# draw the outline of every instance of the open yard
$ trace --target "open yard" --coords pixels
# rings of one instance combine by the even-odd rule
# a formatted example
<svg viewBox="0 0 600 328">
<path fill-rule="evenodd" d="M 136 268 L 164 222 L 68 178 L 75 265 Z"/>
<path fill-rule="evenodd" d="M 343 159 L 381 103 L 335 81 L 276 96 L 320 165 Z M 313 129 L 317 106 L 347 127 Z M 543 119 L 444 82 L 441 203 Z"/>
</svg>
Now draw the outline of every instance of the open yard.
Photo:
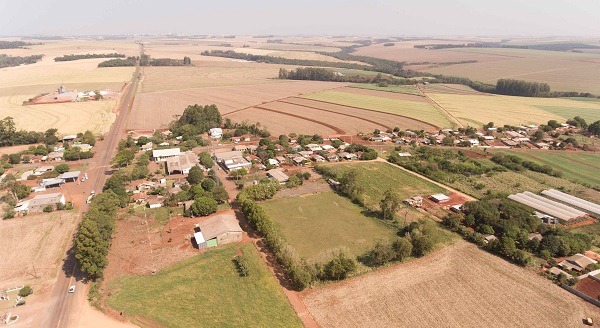
<svg viewBox="0 0 600 328">
<path fill-rule="evenodd" d="M 70 233 L 74 230 L 77 213 L 73 211 L 58 211 L 58 212 L 39 214 L 8 220 L 0 221 L 0 233 L 2 244 L 0 255 L 2 262 L 0 269 L 0 287 L 12 287 L 23 284 L 31 284 L 34 290 L 39 290 L 52 282 L 62 261 Z"/>
<path fill-rule="evenodd" d="M 481 126 L 491 121 L 497 125 L 546 124 L 548 120 L 554 119 L 560 122 L 564 122 L 568 119 L 580 115 L 589 120 L 599 117 L 600 113 L 600 104 L 593 102 L 586 102 L 562 98 L 538 98 L 495 95 L 453 94 L 430 91 L 428 95 L 461 121 L 474 126 Z"/>
<path fill-rule="evenodd" d="M 115 291 L 106 301 L 113 308 L 123 312 L 135 322 L 151 322 L 163 327 L 190 327 L 207 326 L 230 327 L 301 327 L 300 321 L 296 316 L 277 282 L 261 259 L 258 252 L 250 242 L 243 245 L 235 244 L 222 246 L 174 265 L 159 272 L 155 275 L 122 277 L 111 284 Z M 250 274 L 246 277 L 241 277 L 232 258 L 241 251 L 247 256 Z"/>
<path fill-rule="evenodd" d="M 390 267 L 340 283 L 304 292 L 302 298 L 317 323 L 323 327 L 534 327 L 581 327 L 583 318 L 592 317 L 596 322 L 600 317 L 598 309 L 530 271 L 518 267 L 500 258 L 487 253 L 466 242 L 460 241 L 425 257 Z"/>
<path fill-rule="evenodd" d="M 322 91 L 302 96 L 305 98 L 348 106 L 356 107 L 404 116 L 429 123 L 437 127 L 452 127 L 453 125 L 449 118 L 440 110 L 424 98 L 419 96 L 353 88 L 345 88 L 341 89 Z"/>
<path fill-rule="evenodd" d="M 432 183 L 406 172 L 399 168 L 384 162 L 357 162 L 329 165 L 326 167 L 337 175 L 341 175 L 346 170 L 353 169 L 358 172 L 358 182 L 363 191 L 364 202 L 367 206 L 375 208 L 377 207 L 385 192 L 390 189 L 397 193 L 403 199 L 417 195 L 426 196 L 436 193 L 447 193 L 446 190 Z"/>
<path fill-rule="evenodd" d="M 516 150 L 512 151 L 505 150 L 501 151 L 494 151 L 494 153 L 499 152 L 505 154 L 515 155 L 525 160 L 533 161 L 545 165 L 550 165 L 555 169 L 563 173 L 565 178 L 571 181 L 575 182 L 588 184 L 594 187 L 600 187 L 600 175 L 596 173 L 600 172 L 600 154 L 595 153 L 583 152 L 547 151 L 522 151 Z"/>
<path fill-rule="evenodd" d="M 273 220 L 278 223 L 285 237 L 291 246 L 297 251 L 299 255 L 308 260 L 319 260 L 328 258 L 333 251 L 342 249 L 355 256 L 361 255 L 372 247 L 379 240 L 390 240 L 396 235 L 395 230 L 389 227 L 379 219 L 365 216 L 362 208 L 354 204 L 346 198 L 342 197 L 331 191 L 316 194 L 268 201 L 261 204 Z"/>
</svg>

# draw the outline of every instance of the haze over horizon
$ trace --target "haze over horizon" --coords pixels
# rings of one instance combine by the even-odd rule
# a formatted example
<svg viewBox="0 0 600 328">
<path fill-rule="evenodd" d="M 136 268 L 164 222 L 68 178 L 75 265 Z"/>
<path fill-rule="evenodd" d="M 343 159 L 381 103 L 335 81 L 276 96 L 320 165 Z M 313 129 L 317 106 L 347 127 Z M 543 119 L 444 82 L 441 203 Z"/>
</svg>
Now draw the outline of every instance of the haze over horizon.
<svg viewBox="0 0 600 328">
<path fill-rule="evenodd" d="M 108 0 L 87 5 L 74 0 L 49 1 L 33 0 L 28 2 L 6 1 L 0 2 L 0 34 L 4 36 L 45 35 L 138 34 L 219 34 L 334 35 L 423 35 L 518 36 L 572 36 L 589 37 L 600 36 L 600 1 L 586 0 L 576 2 L 561 0 L 526 2 L 516 0 L 488 3 L 472 0 L 413 2 L 402 2 L 391 0 L 378 0 L 367 2 L 354 0 L 346 1 L 337 0 L 323 1 L 307 0 L 300 3 L 292 3 L 269 0 L 260 2 L 252 2 L 237 0 L 207 4 L 178 0 L 168 2 L 131 0 L 126 1 Z"/>
</svg>

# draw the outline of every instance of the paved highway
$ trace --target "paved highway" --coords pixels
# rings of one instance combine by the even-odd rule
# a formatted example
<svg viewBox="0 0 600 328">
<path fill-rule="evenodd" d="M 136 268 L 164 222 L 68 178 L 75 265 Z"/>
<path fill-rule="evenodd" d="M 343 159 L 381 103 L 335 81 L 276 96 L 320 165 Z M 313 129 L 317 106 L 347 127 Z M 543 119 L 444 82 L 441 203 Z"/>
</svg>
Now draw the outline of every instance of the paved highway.
<svg viewBox="0 0 600 328">
<path fill-rule="evenodd" d="M 72 240 L 70 240 L 63 265 L 57 275 L 57 280 L 51 292 L 50 303 L 42 317 L 40 323 L 40 327 L 76 327 L 79 320 L 83 302 L 87 302 L 86 298 L 86 282 L 78 278 L 83 276 L 77 267 L 74 255 L 71 251 Z M 88 174 L 92 183 L 87 185 L 86 195 L 93 190 L 100 192 L 109 174 L 110 162 L 117 150 L 119 142 L 123 136 L 138 85 L 140 70 L 139 62 L 132 79 L 127 87 L 120 101 L 116 119 L 104 141 L 99 143 L 94 157 L 89 165 Z M 77 222 L 81 220 L 83 213 L 87 210 L 87 206 L 84 202 L 80 207 L 80 214 Z M 76 285 L 75 293 L 67 293 L 70 285 Z M 75 231 L 70 232 L 73 236 Z"/>
</svg>

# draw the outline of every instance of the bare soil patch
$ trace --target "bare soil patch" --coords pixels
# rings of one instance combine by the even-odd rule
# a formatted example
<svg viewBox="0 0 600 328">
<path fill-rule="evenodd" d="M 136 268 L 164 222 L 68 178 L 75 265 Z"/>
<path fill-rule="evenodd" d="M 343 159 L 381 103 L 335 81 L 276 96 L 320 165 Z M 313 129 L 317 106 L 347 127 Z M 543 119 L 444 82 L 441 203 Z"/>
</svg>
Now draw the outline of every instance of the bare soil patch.
<svg viewBox="0 0 600 328">
<path fill-rule="evenodd" d="M 582 279 L 577 283 L 576 288 L 579 291 L 587 295 L 596 300 L 597 300 L 600 295 L 600 282 L 591 278 L 587 277 L 583 279 Z"/>
<path fill-rule="evenodd" d="M 551 327 L 580 327 L 584 317 L 600 318 L 600 310 L 532 272 L 518 267 L 462 241 L 423 258 L 377 271 L 339 284 L 335 284 L 303 293 L 303 300 L 318 324 L 324 327 L 374 327 L 393 326 L 416 327 Z"/>
</svg>

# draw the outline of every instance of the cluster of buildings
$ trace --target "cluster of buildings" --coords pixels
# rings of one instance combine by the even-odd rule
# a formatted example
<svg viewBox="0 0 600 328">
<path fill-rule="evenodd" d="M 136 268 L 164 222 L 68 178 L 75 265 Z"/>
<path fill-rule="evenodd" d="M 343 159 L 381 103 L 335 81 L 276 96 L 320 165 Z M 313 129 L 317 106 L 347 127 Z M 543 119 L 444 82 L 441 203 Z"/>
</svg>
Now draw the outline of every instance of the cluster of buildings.
<svg viewBox="0 0 600 328">
<path fill-rule="evenodd" d="M 104 97 L 113 96 L 119 94 L 110 90 L 100 90 L 98 95 L 95 91 L 87 91 L 67 90 L 65 86 L 62 85 L 52 93 L 48 94 L 42 95 L 31 100 L 28 104 L 39 104 L 58 103 L 71 102 L 86 101 L 92 99 L 99 99 L 98 96 Z"/>
</svg>

